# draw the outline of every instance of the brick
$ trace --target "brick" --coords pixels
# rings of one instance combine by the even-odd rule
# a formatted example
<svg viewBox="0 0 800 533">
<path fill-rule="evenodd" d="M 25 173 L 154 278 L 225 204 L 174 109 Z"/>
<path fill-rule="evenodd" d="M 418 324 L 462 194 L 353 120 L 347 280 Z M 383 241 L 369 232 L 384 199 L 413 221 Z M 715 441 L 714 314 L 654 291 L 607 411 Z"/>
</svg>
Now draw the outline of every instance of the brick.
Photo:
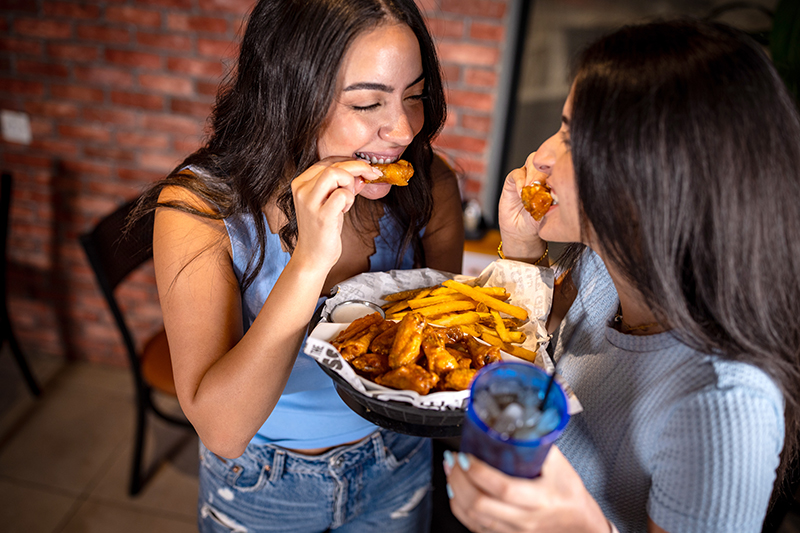
<svg viewBox="0 0 800 533">
<path fill-rule="evenodd" d="M 160 55 L 143 52 L 114 49 L 107 49 L 105 52 L 105 60 L 109 63 L 119 65 L 149 69 L 154 70 L 160 69 L 162 65 L 162 59 Z"/>
<path fill-rule="evenodd" d="M 69 39 L 72 35 L 72 25 L 68 22 L 42 19 L 22 18 L 15 21 L 14 26 L 14 32 L 22 36 L 27 36 L 48 39 Z"/>
<path fill-rule="evenodd" d="M 448 90 L 447 95 L 448 105 L 455 106 L 462 106 L 473 110 L 491 112 L 494 110 L 494 102 L 495 98 L 493 93 L 482 93 L 473 91 L 455 90 Z"/>
<path fill-rule="evenodd" d="M 178 165 L 183 160 L 183 156 L 177 156 L 174 154 L 165 154 L 155 153 L 139 152 L 139 164 L 141 168 L 166 174 Z"/>
<path fill-rule="evenodd" d="M 171 103 L 171 110 L 177 113 L 187 115 L 191 115 L 203 119 L 209 116 L 212 109 L 212 104 L 208 102 L 194 101 L 178 99 L 173 99 Z"/>
<path fill-rule="evenodd" d="M 505 35 L 505 26 L 501 24 L 493 24 L 474 21 L 471 25 L 469 34 L 471 38 L 478 40 L 482 40 L 498 42 L 504 41 Z"/>
<path fill-rule="evenodd" d="M 111 101 L 116 104 L 128 107 L 135 107 L 152 110 L 163 110 L 164 106 L 164 97 L 157 95 L 116 91 L 111 92 Z"/>
<path fill-rule="evenodd" d="M 464 65 L 499 66 L 500 62 L 500 51 L 496 48 L 483 45 L 477 45 L 465 43 L 439 42 L 437 48 L 441 62 L 451 62 Z"/>
<path fill-rule="evenodd" d="M 115 107 L 110 108 L 92 107 L 88 107 L 83 110 L 82 118 L 86 121 L 95 122 L 103 124 L 114 124 L 121 125 L 127 128 L 135 128 L 139 126 L 138 112 L 126 110 Z"/>
<path fill-rule="evenodd" d="M 24 81 L 8 78 L 0 78 L 0 93 L 8 93 L 15 94 L 27 97 L 38 96 L 42 96 L 44 93 L 44 84 L 40 82 Z"/>
<path fill-rule="evenodd" d="M 201 81 L 197 81 L 196 86 L 196 91 L 198 95 L 202 95 L 215 97 L 216 96 L 219 85 L 218 83 L 205 82 Z"/>
<path fill-rule="evenodd" d="M 203 128 L 202 121 L 186 117 L 181 117 L 170 115 L 149 115 L 144 117 L 142 126 L 148 130 L 167 132 L 175 134 L 193 135 L 198 137 L 202 134 Z"/>
<path fill-rule="evenodd" d="M 166 174 L 162 172 L 155 172 L 142 169 L 138 167 L 132 168 L 118 168 L 117 174 L 120 179 L 126 182 L 138 184 L 152 183 L 160 179 L 164 178 Z"/>
<path fill-rule="evenodd" d="M 91 5 L 52 1 L 49 2 L 45 1 L 42 6 L 42 10 L 44 15 L 56 18 L 81 19 L 97 19 L 100 15 L 100 7 L 96 5 Z"/>
<path fill-rule="evenodd" d="M 50 84 L 50 92 L 53 97 L 60 99 L 64 99 L 85 102 L 101 102 L 104 98 L 104 92 L 100 89 L 96 89 L 88 87 L 76 85 L 64 85 Z"/>
<path fill-rule="evenodd" d="M 427 22 L 429 30 L 433 37 L 437 40 L 445 38 L 451 38 L 455 39 L 460 38 L 464 35 L 465 29 L 465 24 L 463 20 L 459 20 L 438 18 L 428 18 Z"/>
<path fill-rule="evenodd" d="M 138 76 L 139 85 L 144 88 L 160 92 L 166 94 L 187 96 L 193 94 L 193 84 L 191 80 L 182 77 L 154 74 L 142 74 Z"/>
<path fill-rule="evenodd" d="M 76 29 L 76 33 L 77 37 L 83 40 L 100 42 L 100 43 L 123 44 L 132 42 L 129 29 L 119 28 L 113 28 L 102 25 L 90 24 L 79 24 Z"/>
<path fill-rule="evenodd" d="M 54 130 L 53 125 L 53 120 L 49 118 L 38 117 L 36 116 L 30 116 L 31 130 L 33 138 L 39 138 L 50 137 L 53 133 Z"/>
<path fill-rule="evenodd" d="M 43 47 L 41 42 L 27 39 L 10 37 L 2 37 L 0 40 L 0 51 L 5 52 L 10 52 L 15 54 L 19 54 L 37 56 L 42 54 Z"/>
<path fill-rule="evenodd" d="M 106 142 L 110 139 L 110 135 L 107 129 L 104 125 L 90 125 L 86 124 L 74 125 L 69 125 L 65 124 L 58 127 L 59 136 L 60 135 L 66 138 L 82 139 L 94 141 L 99 141 Z"/>
<path fill-rule="evenodd" d="M 226 33 L 228 28 L 227 21 L 223 19 L 216 17 L 193 16 L 184 14 L 168 14 L 167 19 L 167 28 L 174 31 L 191 32 L 222 33 Z"/>
<path fill-rule="evenodd" d="M 25 109 L 29 114 L 55 118 L 74 118 L 78 116 L 78 107 L 72 103 L 53 101 L 43 101 L 38 101 L 25 103 Z"/>
<path fill-rule="evenodd" d="M 453 64 L 442 64 L 442 70 L 443 82 L 447 85 L 453 85 L 460 81 L 462 69 L 460 66 Z"/>
<path fill-rule="evenodd" d="M 123 88 L 127 88 L 131 86 L 133 82 L 133 78 L 130 73 L 120 69 L 105 67 L 92 67 L 76 66 L 75 73 L 77 80 L 93 84 L 112 87 Z"/>
<path fill-rule="evenodd" d="M 2 3 L 0 3 L 4 12 L 9 13 L 13 11 L 19 11 L 32 13 L 36 13 L 38 9 L 36 3 L 29 0 L 2 0 Z"/>
<path fill-rule="evenodd" d="M 483 153 L 487 146 L 487 142 L 485 139 L 476 137 L 443 133 L 437 138 L 437 145 L 441 146 L 449 150 L 457 150 L 475 153 Z"/>
<path fill-rule="evenodd" d="M 190 10 L 192 7 L 193 0 L 135 0 L 136 4 L 144 5 L 156 7 L 161 9 L 170 8 L 176 8 L 179 10 Z"/>
<path fill-rule="evenodd" d="M 116 147 L 101 146 L 103 147 L 90 146 L 84 147 L 84 155 L 92 159 L 99 160 L 109 160 L 123 162 L 134 162 L 136 153 Z"/>
<path fill-rule="evenodd" d="M 173 150 L 178 153 L 188 155 L 193 153 L 199 149 L 203 144 L 200 140 L 191 140 L 177 139 L 173 144 Z"/>
<path fill-rule="evenodd" d="M 133 148 L 158 148 L 163 149 L 167 148 L 169 144 L 168 138 L 165 134 L 130 132 L 117 132 L 116 139 L 118 144 Z"/>
<path fill-rule="evenodd" d="M 249 14 L 254 4 L 253 0 L 198 0 L 198 7 L 203 11 L 224 12 L 231 13 L 242 16 Z"/>
<path fill-rule="evenodd" d="M 68 77 L 70 73 L 67 67 L 59 64 L 36 61 L 25 60 L 19 59 L 16 64 L 18 73 L 28 75 L 40 77 L 53 77 L 64 78 Z"/>
<path fill-rule="evenodd" d="M 52 166 L 52 161 L 50 157 L 36 156 L 23 153 L 19 153 L 7 152 L 4 157 L 5 163 L 6 165 L 30 167 L 36 167 L 44 169 L 50 169 Z"/>
<path fill-rule="evenodd" d="M 415 0 L 415 2 L 422 13 L 426 14 L 435 12 L 439 12 L 438 0 Z"/>
<path fill-rule="evenodd" d="M 78 146 L 75 142 L 47 139 L 34 139 L 29 146 L 32 151 L 45 152 L 51 155 L 74 157 L 80 152 Z"/>
<path fill-rule="evenodd" d="M 167 60 L 167 66 L 168 70 L 177 73 L 188 74 L 195 77 L 214 78 L 221 76 L 223 72 L 223 68 L 220 61 L 210 61 L 178 57 L 169 57 Z"/>
<path fill-rule="evenodd" d="M 473 68 L 466 68 L 465 73 L 464 80 L 467 85 L 488 88 L 495 88 L 498 84 L 498 76 L 497 72 L 493 70 Z"/>
<path fill-rule="evenodd" d="M 161 24 L 161 12 L 128 6 L 111 6 L 106 8 L 105 13 L 105 20 L 118 23 L 129 23 L 139 27 L 151 27 L 158 28 Z"/>
<path fill-rule="evenodd" d="M 479 133 L 483 133 L 487 134 L 491 132 L 492 125 L 493 121 L 491 116 L 485 116 L 475 115 L 464 113 L 461 117 L 461 125 L 466 129 Z"/>
<path fill-rule="evenodd" d="M 54 59 L 60 59 L 71 60 L 81 62 L 95 62 L 99 56 L 99 49 L 95 46 L 89 45 L 54 43 L 48 43 L 46 48 L 48 56 Z"/>
<path fill-rule="evenodd" d="M 506 15 L 507 0 L 441 0 L 441 11 L 447 13 L 454 13 L 469 16 L 489 18 L 501 19 Z"/>
<path fill-rule="evenodd" d="M 192 47 L 192 42 L 190 37 L 184 35 L 151 33 L 138 31 L 136 35 L 137 44 L 156 48 L 160 51 L 189 51 Z"/>
<path fill-rule="evenodd" d="M 92 162 L 85 160 L 63 160 L 61 163 L 61 170 L 68 175 L 82 176 L 87 175 L 92 175 L 105 178 L 111 176 L 111 165 L 106 163 Z"/>
<path fill-rule="evenodd" d="M 235 58 L 238 54 L 238 44 L 230 40 L 217 40 L 205 38 L 198 38 L 197 43 L 197 51 L 200 55 L 218 58 Z"/>
</svg>

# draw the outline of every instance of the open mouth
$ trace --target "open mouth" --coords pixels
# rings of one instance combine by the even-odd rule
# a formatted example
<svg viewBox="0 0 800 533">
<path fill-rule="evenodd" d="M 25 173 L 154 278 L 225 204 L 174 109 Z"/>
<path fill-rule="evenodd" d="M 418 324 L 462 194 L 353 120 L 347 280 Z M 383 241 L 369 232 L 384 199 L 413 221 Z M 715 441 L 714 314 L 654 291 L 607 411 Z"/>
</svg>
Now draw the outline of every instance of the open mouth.
<svg viewBox="0 0 800 533">
<path fill-rule="evenodd" d="M 368 162 L 371 164 L 386 164 L 393 163 L 399 159 L 399 156 L 389 157 L 380 156 L 376 156 L 371 154 L 360 152 L 354 153 L 355 158 L 363 160 Z"/>
</svg>

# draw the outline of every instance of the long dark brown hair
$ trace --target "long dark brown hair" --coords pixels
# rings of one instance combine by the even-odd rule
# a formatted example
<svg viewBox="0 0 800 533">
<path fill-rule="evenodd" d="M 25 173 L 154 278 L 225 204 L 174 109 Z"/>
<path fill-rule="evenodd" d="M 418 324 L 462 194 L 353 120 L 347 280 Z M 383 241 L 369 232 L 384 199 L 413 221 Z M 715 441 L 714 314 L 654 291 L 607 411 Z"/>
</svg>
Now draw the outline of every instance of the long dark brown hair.
<svg viewBox="0 0 800 533">
<path fill-rule="evenodd" d="M 782 81 L 760 46 L 742 32 L 721 24 L 684 20 L 625 27 L 594 43 L 578 58 L 571 123 L 572 156 L 583 217 L 591 226 L 608 258 L 644 296 L 655 315 L 693 348 L 731 360 L 747 362 L 764 370 L 782 390 L 785 401 L 785 440 L 775 487 L 780 487 L 789 464 L 797 456 L 800 391 L 800 116 Z"/>
<path fill-rule="evenodd" d="M 241 284 L 247 288 L 263 264 L 265 251 L 263 247 L 267 230 L 261 209 L 271 201 L 276 202 L 288 221 L 278 232 L 289 251 L 294 249 L 297 233 L 297 225 L 290 181 L 318 160 L 317 138 L 335 96 L 336 82 L 343 56 L 357 36 L 384 23 L 399 22 L 408 25 L 418 39 L 425 82 L 423 101 L 425 120 L 421 131 L 402 155 L 415 167 L 415 176 L 405 188 L 394 187 L 381 202 L 404 233 L 396 259 L 398 263 L 409 246 L 414 248 L 416 264 L 424 265 L 425 261 L 419 235 L 432 215 L 431 141 L 444 125 L 446 110 L 440 69 L 434 44 L 414 0 L 260 0 L 250 14 L 235 70 L 221 86 L 211 117 L 211 132 L 205 146 L 189 156 L 165 179 L 158 182 L 144 194 L 136 217 L 158 207 L 169 207 L 220 220 L 241 213 L 252 215 L 259 244 Z M 158 195 L 163 188 L 172 185 L 187 188 L 216 207 L 215 214 L 201 213 L 182 203 L 157 203 Z M 354 220 L 376 220 L 377 211 L 359 197 L 354 207 Z M 197 171 L 193 174 L 181 173 L 188 165 Z"/>
</svg>

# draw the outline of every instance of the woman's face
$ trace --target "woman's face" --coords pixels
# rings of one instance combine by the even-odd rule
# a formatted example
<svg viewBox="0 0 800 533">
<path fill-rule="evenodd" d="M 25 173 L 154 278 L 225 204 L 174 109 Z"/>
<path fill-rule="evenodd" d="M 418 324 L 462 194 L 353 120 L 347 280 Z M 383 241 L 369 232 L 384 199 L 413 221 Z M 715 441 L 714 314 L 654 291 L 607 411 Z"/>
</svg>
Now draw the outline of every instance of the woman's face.
<svg viewBox="0 0 800 533">
<path fill-rule="evenodd" d="M 552 197 L 557 201 L 542 219 L 539 230 L 539 236 L 546 241 L 561 242 L 582 242 L 579 203 L 571 155 L 570 134 L 570 126 L 573 90 L 571 90 L 562 110 L 562 121 L 560 129 L 542 144 L 535 154 L 533 161 L 536 169 L 547 175 L 546 182 L 551 189 Z"/>
<path fill-rule="evenodd" d="M 424 88 L 423 70 L 419 45 L 416 36 L 406 24 L 383 24 L 357 37 L 345 54 L 337 81 L 337 93 L 320 134 L 317 145 L 319 157 L 339 156 L 365 159 L 371 162 L 392 162 L 398 159 L 424 124 L 424 109 L 422 99 Z M 367 183 L 359 194 L 369 199 L 380 199 L 389 192 L 391 185 Z"/>
</svg>

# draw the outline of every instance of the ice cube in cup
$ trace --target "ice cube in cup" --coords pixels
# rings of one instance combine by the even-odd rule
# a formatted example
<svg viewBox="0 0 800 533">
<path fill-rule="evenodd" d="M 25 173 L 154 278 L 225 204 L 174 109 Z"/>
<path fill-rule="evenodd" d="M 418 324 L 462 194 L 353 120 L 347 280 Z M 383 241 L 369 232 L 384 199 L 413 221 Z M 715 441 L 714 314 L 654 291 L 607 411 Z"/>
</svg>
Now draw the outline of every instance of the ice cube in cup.
<svg viewBox="0 0 800 533">
<path fill-rule="evenodd" d="M 540 474 L 542 464 L 550 447 L 566 426 L 569 419 L 566 395 L 558 383 L 554 383 L 542 413 L 538 408 L 550 377 L 543 370 L 530 364 L 502 362 L 485 367 L 477 374 L 471 386 L 471 392 L 462 429 L 461 451 L 469 453 L 508 474 L 520 477 L 533 478 Z"/>
</svg>

